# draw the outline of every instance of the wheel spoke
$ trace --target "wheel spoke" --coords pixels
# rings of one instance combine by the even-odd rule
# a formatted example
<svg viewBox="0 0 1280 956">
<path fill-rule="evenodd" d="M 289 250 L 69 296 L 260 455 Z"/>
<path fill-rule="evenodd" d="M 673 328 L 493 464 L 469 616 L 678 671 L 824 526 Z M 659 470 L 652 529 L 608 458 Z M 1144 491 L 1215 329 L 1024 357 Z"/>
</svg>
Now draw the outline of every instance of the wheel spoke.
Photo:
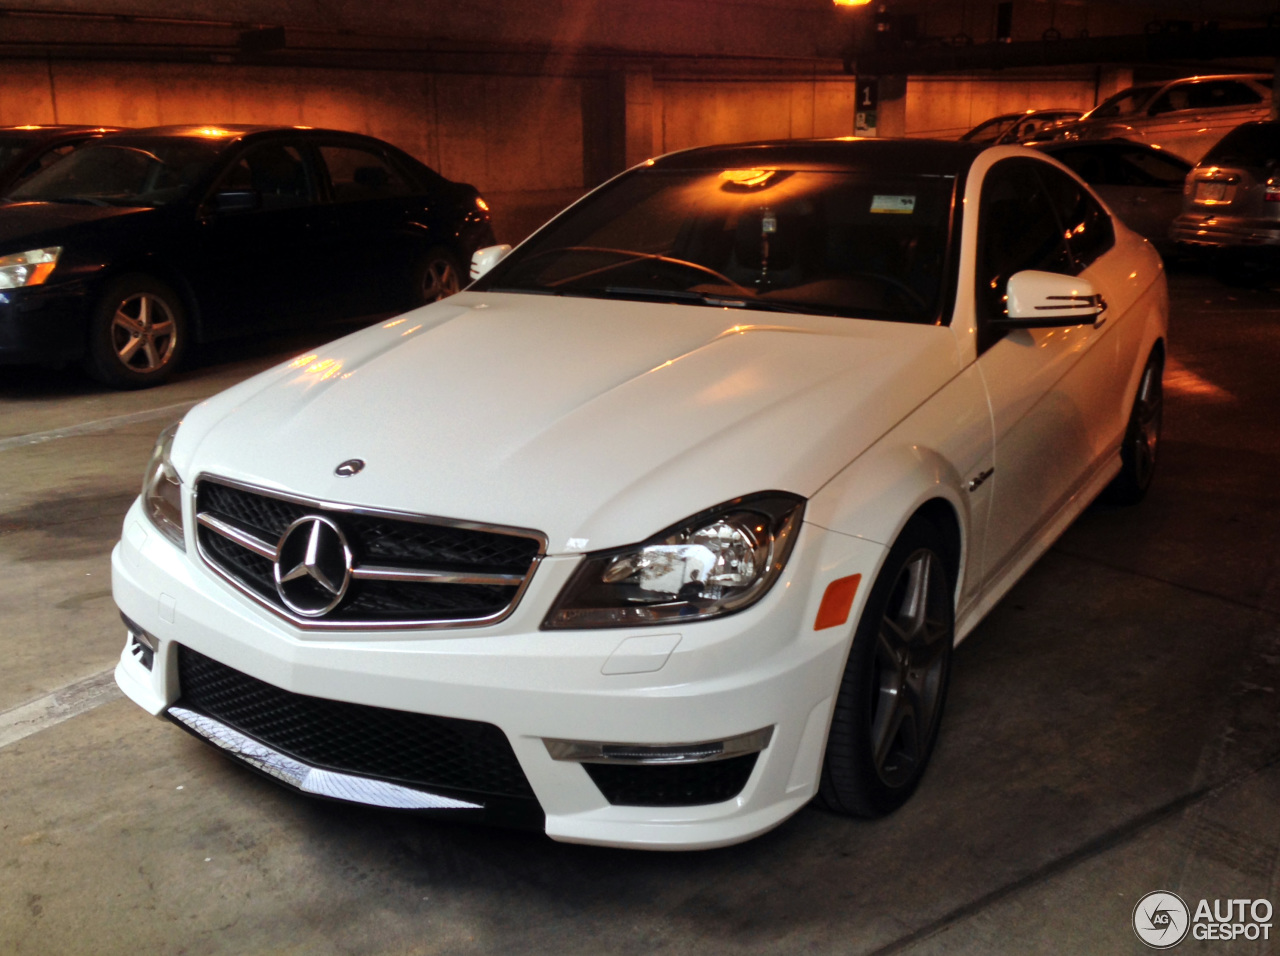
<svg viewBox="0 0 1280 956">
<path fill-rule="evenodd" d="M 902 688 L 898 687 L 892 691 L 882 690 L 879 699 L 871 730 L 874 763 L 877 769 L 883 775 L 886 763 L 905 717 L 905 711 Z"/>
<path fill-rule="evenodd" d="M 136 352 L 142 345 L 144 340 L 141 335 L 134 334 L 130 336 L 129 340 L 123 347 L 119 348 L 117 353 L 122 363 L 128 365 Z"/>
<path fill-rule="evenodd" d="M 143 333 L 145 330 L 145 326 L 139 322 L 137 318 L 129 315 L 121 309 L 115 313 L 113 320 L 113 325 L 118 328 L 122 328 L 131 334 L 136 335 Z"/>
</svg>

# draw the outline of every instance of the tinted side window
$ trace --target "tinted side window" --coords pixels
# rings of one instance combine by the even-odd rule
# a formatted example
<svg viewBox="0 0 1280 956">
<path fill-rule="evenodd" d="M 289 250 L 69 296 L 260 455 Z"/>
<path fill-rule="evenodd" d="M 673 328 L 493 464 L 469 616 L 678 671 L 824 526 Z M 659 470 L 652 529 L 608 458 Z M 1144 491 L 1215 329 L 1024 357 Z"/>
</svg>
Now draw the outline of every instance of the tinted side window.
<svg viewBox="0 0 1280 956">
<path fill-rule="evenodd" d="M 1121 185 L 1127 182 L 1125 173 L 1112 150 L 1098 145 L 1087 145 L 1071 149 L 1055 150 L 1052 155 L 1091 185 Z"/>
<path fill-rule="evenodd" d="M 1181 187 L 1190 167 L 1174 159 L 1148 150 L 1121 148 L 1120 155 L 1126 173 L 1125 184 L 1137 186 Z"/>
<path fill-rule="evenodd" d="M 307 165 L 298 149 L 292 146 L 268 143 L 250 148 L 225 175 L 217 189 L 228 191 L 255 190 L 261 195 L 262 209 L 267 210 L 304 206 L 314 201 L 315 190 Z"/>
<path fill-rule="evenodd" d="M 320 152 L 329 171 L 335 201 L 342 202 L 376 199 L 410 195 L 415 191 L 404 175 L 379 153 L 361 148 L 342 146 L 322 146 Z"/>
<path fill-rule="evenodd" d="M 1033 160 L 1011 159 L 998 164 L 988 172 L 983 185 L 980 202 L 978 273 L 976 277 L 976 295 L 979 311 L 986 317 L 999 317 L 1005 313 L 1004 297 L 1008 279 L 1017 272 L 1030 269 L 1073 275 L 1078 271 L 1068 251 L 1053 200 L 1040 179 L 1037 168 L 1045 165 Z"/>
<path fill-rule="evenodd" d="M 1070 274 L 1077 274 L 1114 246 L 1114 232 L 1110 217 L 1092 195 L 1078 183 L 1057 169 L 1044 164 L 1037 170 L 1045 182 L 1075 265 Z"/>
<path fill-rule="evenodd" d="M 1262 96 L 1247 85 L 1238 81 L 1221 80 L 1198 83 L 1191 86 L 1191 107 L 1197 109 L 1205 109 L 1255 105 L 1261 102 Z"/>
</svg>

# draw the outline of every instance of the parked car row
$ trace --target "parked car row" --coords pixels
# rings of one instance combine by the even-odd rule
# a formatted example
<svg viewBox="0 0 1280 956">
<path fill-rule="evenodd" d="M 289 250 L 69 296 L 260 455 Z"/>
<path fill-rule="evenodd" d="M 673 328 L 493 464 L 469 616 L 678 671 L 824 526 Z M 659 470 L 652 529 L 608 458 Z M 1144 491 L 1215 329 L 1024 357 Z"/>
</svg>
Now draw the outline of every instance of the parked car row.
<svg viewBox="0 0 1280 956">
<path fill-rule="evenodd" d="M 408 309 L 458 291 L 474 249 L 494 243 L 488 206 L 474 187 L 450 181 L 395 147 L 367 136 L 321 129 L 256 126 L 174 126 L 107 133 L 102 129 L 46 136 L 44 153 L 15 154 L 15 162 L 39 165 L 50 150 L 77 145 L 76 150 L 19 181 L 0 206 L 0 363 L 81 361 L 94 378 L 125 388 L 155 385 L 170 376 L 192 343 Z"/>
<path fill-rule="evenodd" d="M 1259 275 L 1259 265 L 1269 265 L 1280 244 L 1280 151 L 1276 123 L 1267 120 L 1272 104 L 1273 77 L 1265 73 L 1190 77 L 1135 86 L 1116 93 L 1082 116 L 1059 118 L 1066 110 L 1033 110 L 994 117 L 960 137 L 969 142 L 1021 142 L 1048 152 L 1087 181 L 1123 220 L 1164 252 L 1211 258 L 1225 269 L 1240 276 Z M 1055 117 L 1052 123 L 1037 122 L 1040 117 Z"/>
</svg>

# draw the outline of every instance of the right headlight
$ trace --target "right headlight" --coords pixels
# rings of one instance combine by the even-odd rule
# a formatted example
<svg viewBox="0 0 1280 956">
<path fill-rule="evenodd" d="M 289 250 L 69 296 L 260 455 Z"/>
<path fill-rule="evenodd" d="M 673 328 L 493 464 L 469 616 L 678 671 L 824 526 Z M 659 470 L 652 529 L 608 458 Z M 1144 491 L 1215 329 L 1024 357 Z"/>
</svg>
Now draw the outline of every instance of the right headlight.
<svg viewBox="0 0 1280 956">
<path fill-rule="evenodd" d="M 55 267 L 63 248 L 56 246 L 30 250 L 20 253 L 0 256 L 0 289 L 10 289 L 43 284 Z"/>
<path fill-rule="evenodd" d="M 142 491 L 142 500 L 145 513 L 157 530 L 178 547 L 185 551 L 185 542 L 182 503 L 182 482 L 170 460 L 172 444 L 181 422 L 176 422 L 163 430 L 158 437 L 145 473 Z"/>
<path fill-rule="evenodd" d="M 781 492 L 767 492 L 738 499 L 694 516 L 640 544 L 587 555 L 564 588 L 541 626 L 545 629 L 572 629 L 667 624 L 721 616 L 747 608 L 764 596 L 780 574 L 792 550 L 803 513 L 804 498 Z"/>
</svg>

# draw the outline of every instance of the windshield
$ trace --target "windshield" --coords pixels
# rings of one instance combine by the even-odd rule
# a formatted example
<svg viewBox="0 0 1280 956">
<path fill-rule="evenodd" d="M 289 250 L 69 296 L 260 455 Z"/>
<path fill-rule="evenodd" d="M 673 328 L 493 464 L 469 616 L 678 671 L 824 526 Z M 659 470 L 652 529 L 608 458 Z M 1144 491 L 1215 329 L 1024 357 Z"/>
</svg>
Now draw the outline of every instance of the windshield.
<svg viewBox="0 0 1280 956">
<path fill-rule="evenodd" d="M 811 171 L 777 169 L 686 170 L 642 169 L 627 175 L 582 201 L 525 243 L 474 286 L 481 290 L 683 302 L 698 305 L 924 322 L 937 321 L 952 207 L 953 175 L 909 176 L 865 170 Z"/>
<path fill-rule="evenodd" d="M 1017 122 L 1022 119 L 1025 114 L 1013 115 L 993 118 L 979 125 L 960 137 L 960 141 L 964 142 L 985 143 L 993 143 L 1013 126 Z"/>
<path fill-rule="evenodd" d="M 184 198 L 192 185 L 208 170 L 223 147 L 223 143 L 170 137 L 104 141 L 78 150 L 59 162 L 33 176 L 10 194 L 11 201 L 61 202 L 127 206 L 159 206 Z"/>
<path fill-rule="evenodd" d="M 1157 86 L 1147 86 L 1129 88 L 1114 95 L 1103 102 L 1088 114 L 1088 118 L 1107 118 L 1127 115 L 1138 112 L 1145 108 L 1152 98 L 1163 87 Z"/>
</svg>

